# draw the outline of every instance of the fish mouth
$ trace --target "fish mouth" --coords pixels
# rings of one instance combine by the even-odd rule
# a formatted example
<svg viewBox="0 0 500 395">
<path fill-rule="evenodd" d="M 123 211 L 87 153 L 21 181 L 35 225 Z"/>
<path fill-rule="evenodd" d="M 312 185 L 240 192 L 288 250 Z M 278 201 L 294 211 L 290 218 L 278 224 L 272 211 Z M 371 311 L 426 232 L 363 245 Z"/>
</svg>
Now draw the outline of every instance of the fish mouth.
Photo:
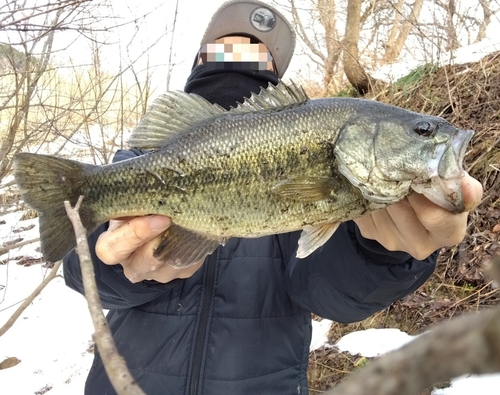
<svg viewBox="0 0 500 395">
<path fill-rule="evenodd" d="M 451 140 L 446 144 L 442 144 L 437 146 L 433 156 L 428 164 L 429 178 L 424 182 L 415 181 L 410 185 L 414 191 L 422 194 L 434 203 L 454 213 L 459 213 L 465 211 L 465 205 L 461 185 L 461 181 L 465 174 L 463 167 L 463 162 L 467 147 L 474 133 L 472 130 L 458 130 Z"/>
</svg>

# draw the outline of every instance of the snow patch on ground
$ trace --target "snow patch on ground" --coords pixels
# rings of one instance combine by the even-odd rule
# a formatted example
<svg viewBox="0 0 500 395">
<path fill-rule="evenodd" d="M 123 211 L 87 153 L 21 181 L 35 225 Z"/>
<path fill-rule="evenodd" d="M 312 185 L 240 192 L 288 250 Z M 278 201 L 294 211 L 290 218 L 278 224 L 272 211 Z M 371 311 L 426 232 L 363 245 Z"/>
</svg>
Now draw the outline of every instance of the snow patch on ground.
<svg viewBox="0 0 500 395">
<path fill-rule="evenodd" d="M 9 369 L 0 370 L 0 393 L 12 395 L 23 395 L 32 394 L 46 387 L 51 387 L 50 394 L 83 394 L 84 383 L 94 355 L 87 351 L 92 344 L 91 337 L 93 330 L 84 298 L 67 287 L 60 275 L 52 281 L 19 318 L 11 329 L 0 338 L 0 361 L 8 357 L 16 357 L 22 362 Z M 9 264 L 0 266 L 0 285 L 5 286 L 0 291 L 0 325 L 4 324 L 23 300 L 28 296 L 43 279 L 50 269 L 45 269 L 39 264 L 26 267 L 9 262 Z"/>
</svg>

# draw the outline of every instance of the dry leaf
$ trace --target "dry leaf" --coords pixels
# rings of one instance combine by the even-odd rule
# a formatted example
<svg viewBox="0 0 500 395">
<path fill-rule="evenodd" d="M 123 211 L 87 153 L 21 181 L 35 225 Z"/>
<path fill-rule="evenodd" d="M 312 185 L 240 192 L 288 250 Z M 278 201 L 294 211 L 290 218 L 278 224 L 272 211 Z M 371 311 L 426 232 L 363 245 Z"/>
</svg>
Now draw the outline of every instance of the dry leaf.
<svg viewBox="0 0 500 395">
<path fill-rule="evenodd" d="M 5 369 L 7 369 L 15 366 L 21 362 L 22 361 L 15 357 L 8 357 L 0 363 L 0 370 Z"/>
</svg>

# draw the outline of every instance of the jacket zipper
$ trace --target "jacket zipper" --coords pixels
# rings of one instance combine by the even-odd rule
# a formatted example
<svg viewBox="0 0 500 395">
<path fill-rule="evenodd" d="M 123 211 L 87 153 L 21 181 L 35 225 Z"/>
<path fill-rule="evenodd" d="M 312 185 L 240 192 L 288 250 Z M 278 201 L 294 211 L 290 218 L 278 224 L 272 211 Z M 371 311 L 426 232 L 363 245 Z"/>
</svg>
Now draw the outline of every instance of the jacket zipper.
<svg viewBox="0 0 500 395">
<path fill-rule="evenodd" d="M 201 372 L 207 345 L 207 340 L 208 330 L 210 323 L 213 304 L 212 302 L 214 297 L 218 250 L 216 250 L 207 260 L 206 265 L 207 265 L 203 283 L 203 290 L 200 302 L 200 313 L 197 325 L 195 338 L 191 360 L 191 373 L 189 378 L 187 394 L 192 395 L 198 395 L 201 383 Z"/>
</svg>

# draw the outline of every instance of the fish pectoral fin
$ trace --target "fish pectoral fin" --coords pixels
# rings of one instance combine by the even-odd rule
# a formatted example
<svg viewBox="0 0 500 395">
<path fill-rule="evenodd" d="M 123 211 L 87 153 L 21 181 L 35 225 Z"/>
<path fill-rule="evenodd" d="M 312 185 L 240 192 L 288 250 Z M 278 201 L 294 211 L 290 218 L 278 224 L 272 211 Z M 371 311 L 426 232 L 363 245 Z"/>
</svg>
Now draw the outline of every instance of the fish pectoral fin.
<svg viewBox="0 0 500 395">
<path fill-rule="evenodd" d="M 281 180 L 271 188 L 272 192 L 286 198 L 308 202 L 334 198 L 335 194 L 335 188 L 338 184 L 338 179 L 331 177 L 312 177 L 305 176 L 301 177 L 297 177 Z"/>
<path fill-rule="evenodd" d="M 308 256 L 316 250 L 327 242 L 335 232 L 340 224 L 340 222 L 335 222 L 337 223 L 332 223 L 310 227 L 303 230 L 299 239 L 298 243 L 297 258 L 304 258 Z"/>
<path fill-rule="evenodd" d="M 179 226 L 172 224 L 161 236 L 161 240 L 154 253 L 154 257 L 163 262 L 168 264 L 173 267 L 178 268 L 186 267 L 204 260 L 206 256 L 214 252 L 219 245 L 224 243 L 225 239 L 210 237 L 193 232 Z"/>
</svg>

